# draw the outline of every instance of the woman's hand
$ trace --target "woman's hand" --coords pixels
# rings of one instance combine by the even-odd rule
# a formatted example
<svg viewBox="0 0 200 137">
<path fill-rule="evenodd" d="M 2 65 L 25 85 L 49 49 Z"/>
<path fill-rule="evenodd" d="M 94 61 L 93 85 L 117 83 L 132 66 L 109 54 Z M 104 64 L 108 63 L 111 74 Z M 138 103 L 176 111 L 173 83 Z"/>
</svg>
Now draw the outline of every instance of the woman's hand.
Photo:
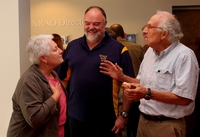
<svg viewBox="0 0 200 137">
<path fill-rule="evenodd" d="M 54 87 L 51 83 L 52 82 L 49 82 L 51 89 L 53 93 L 52 98 L 57 102 L 59 102 L 60 98 L 62 91 L 61 93 L 61 88 L 62 88 L 60 83 L 58 81 Z"/>
</svg>

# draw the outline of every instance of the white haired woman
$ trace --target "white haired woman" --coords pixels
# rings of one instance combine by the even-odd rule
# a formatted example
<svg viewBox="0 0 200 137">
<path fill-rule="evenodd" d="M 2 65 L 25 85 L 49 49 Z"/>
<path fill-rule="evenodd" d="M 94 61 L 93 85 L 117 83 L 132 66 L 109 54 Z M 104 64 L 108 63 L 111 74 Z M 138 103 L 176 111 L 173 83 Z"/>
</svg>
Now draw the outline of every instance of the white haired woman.
<svg viewBox="0 0 200 137">
<path fill-rule="evenodd" d="M 18 83 L 12 98 L 13 106 L 13 110 L 8 129 L 7 133 L 7 137 L 64 137 L 66 133 L 65 132 L 64 127 L 67 122 L 67 95 L 64 87 L 57 75 L 53 69 L 59 65 L 63 62 L 62 54 L 63 52 L 52 39 L 53 39 L 53 35 L 39 35 L 30 39 L 27 45 L 27 51 L 29 55 L 29 59 L 32 64 L 19 79 Z"/>
</svg>

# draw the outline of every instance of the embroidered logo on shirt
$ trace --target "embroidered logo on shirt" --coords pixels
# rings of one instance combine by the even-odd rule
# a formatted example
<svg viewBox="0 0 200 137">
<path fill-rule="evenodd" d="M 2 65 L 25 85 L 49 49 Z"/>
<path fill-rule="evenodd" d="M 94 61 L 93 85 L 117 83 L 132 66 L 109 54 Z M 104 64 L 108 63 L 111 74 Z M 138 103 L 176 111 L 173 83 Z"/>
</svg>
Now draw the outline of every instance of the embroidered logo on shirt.
<svg viewBox="0 0 200 137">
<path fill-rule="evenodd" d="M 105 55 L 100 54 L 99 56 L 102 63 L 104 60 L 106 60 L 107 56 Z"/>
</svg>

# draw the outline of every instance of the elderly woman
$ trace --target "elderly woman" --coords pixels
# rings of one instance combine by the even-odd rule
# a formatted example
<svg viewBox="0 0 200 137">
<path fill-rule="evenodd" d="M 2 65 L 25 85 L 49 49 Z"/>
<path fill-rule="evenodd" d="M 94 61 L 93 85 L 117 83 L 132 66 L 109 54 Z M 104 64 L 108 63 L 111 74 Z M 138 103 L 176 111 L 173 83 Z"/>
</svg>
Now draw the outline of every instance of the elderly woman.
<svg viewBox="0 0 200 137">
<path fill-rule="evenodd" d="M 9 126 L 8 128 L 7 137 L 64 137 L 65 135 L 64 127 L 67 122 L 66 121 L 67 117 L 66 113 L 67 109 L 67 100 L 66 93 L 65 89 L 53 69 L 59 65 L 63 62 L 62 54 L 63 52 L 52 39 L 53 39 L 53 35 L 40 35 L 30 39 L 27 45 L 27 51 L 29 55 L 29 59 L 32 64 L 20 78 L 12 98 L 13 104 L 13 110 Z"/>
</svg>

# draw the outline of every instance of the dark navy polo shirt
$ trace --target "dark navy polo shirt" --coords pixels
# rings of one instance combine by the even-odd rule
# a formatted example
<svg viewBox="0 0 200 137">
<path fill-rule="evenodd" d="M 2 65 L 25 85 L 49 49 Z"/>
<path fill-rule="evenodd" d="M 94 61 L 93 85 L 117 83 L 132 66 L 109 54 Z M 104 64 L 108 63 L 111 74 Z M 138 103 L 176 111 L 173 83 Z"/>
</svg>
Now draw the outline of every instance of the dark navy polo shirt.
<svg viewBox="0 0 200 137">
<path fill-rule="evenodd" d="M 100 55 L 103 55 L 103 57 L 107 57 L 106 59 L 111 61 L 114 63 L 118 63 L 119 66 L 123 68 L 123 73 L 133 77 L 134 75 L 131 58 L 126 48 L 120 43 L 113 39 L 105 31 L 105 36 L 101 42 L 97 46 L 90 50 L 86 42 L 86 37 L 84 36 L 74 40 L 69 43 L 66 49 L 63 54 L 64 62 L 60 67 L 59 74 L 60 79 L 64 79 L 66 77 L 66 73 L 68 66 L 71 68 L 71 75 L 69 85 L 68 106 L 68 110 L 69 116 L 75 119 L 82 121 L 96 121 L 102 122 L 110 120 L 114 121 L 116 118 L 113 105 L 112 90 L 112 78 L 104 74 L 100 73 L 100 69 L 99 67 L 101 62 Z"/>
</svg>

